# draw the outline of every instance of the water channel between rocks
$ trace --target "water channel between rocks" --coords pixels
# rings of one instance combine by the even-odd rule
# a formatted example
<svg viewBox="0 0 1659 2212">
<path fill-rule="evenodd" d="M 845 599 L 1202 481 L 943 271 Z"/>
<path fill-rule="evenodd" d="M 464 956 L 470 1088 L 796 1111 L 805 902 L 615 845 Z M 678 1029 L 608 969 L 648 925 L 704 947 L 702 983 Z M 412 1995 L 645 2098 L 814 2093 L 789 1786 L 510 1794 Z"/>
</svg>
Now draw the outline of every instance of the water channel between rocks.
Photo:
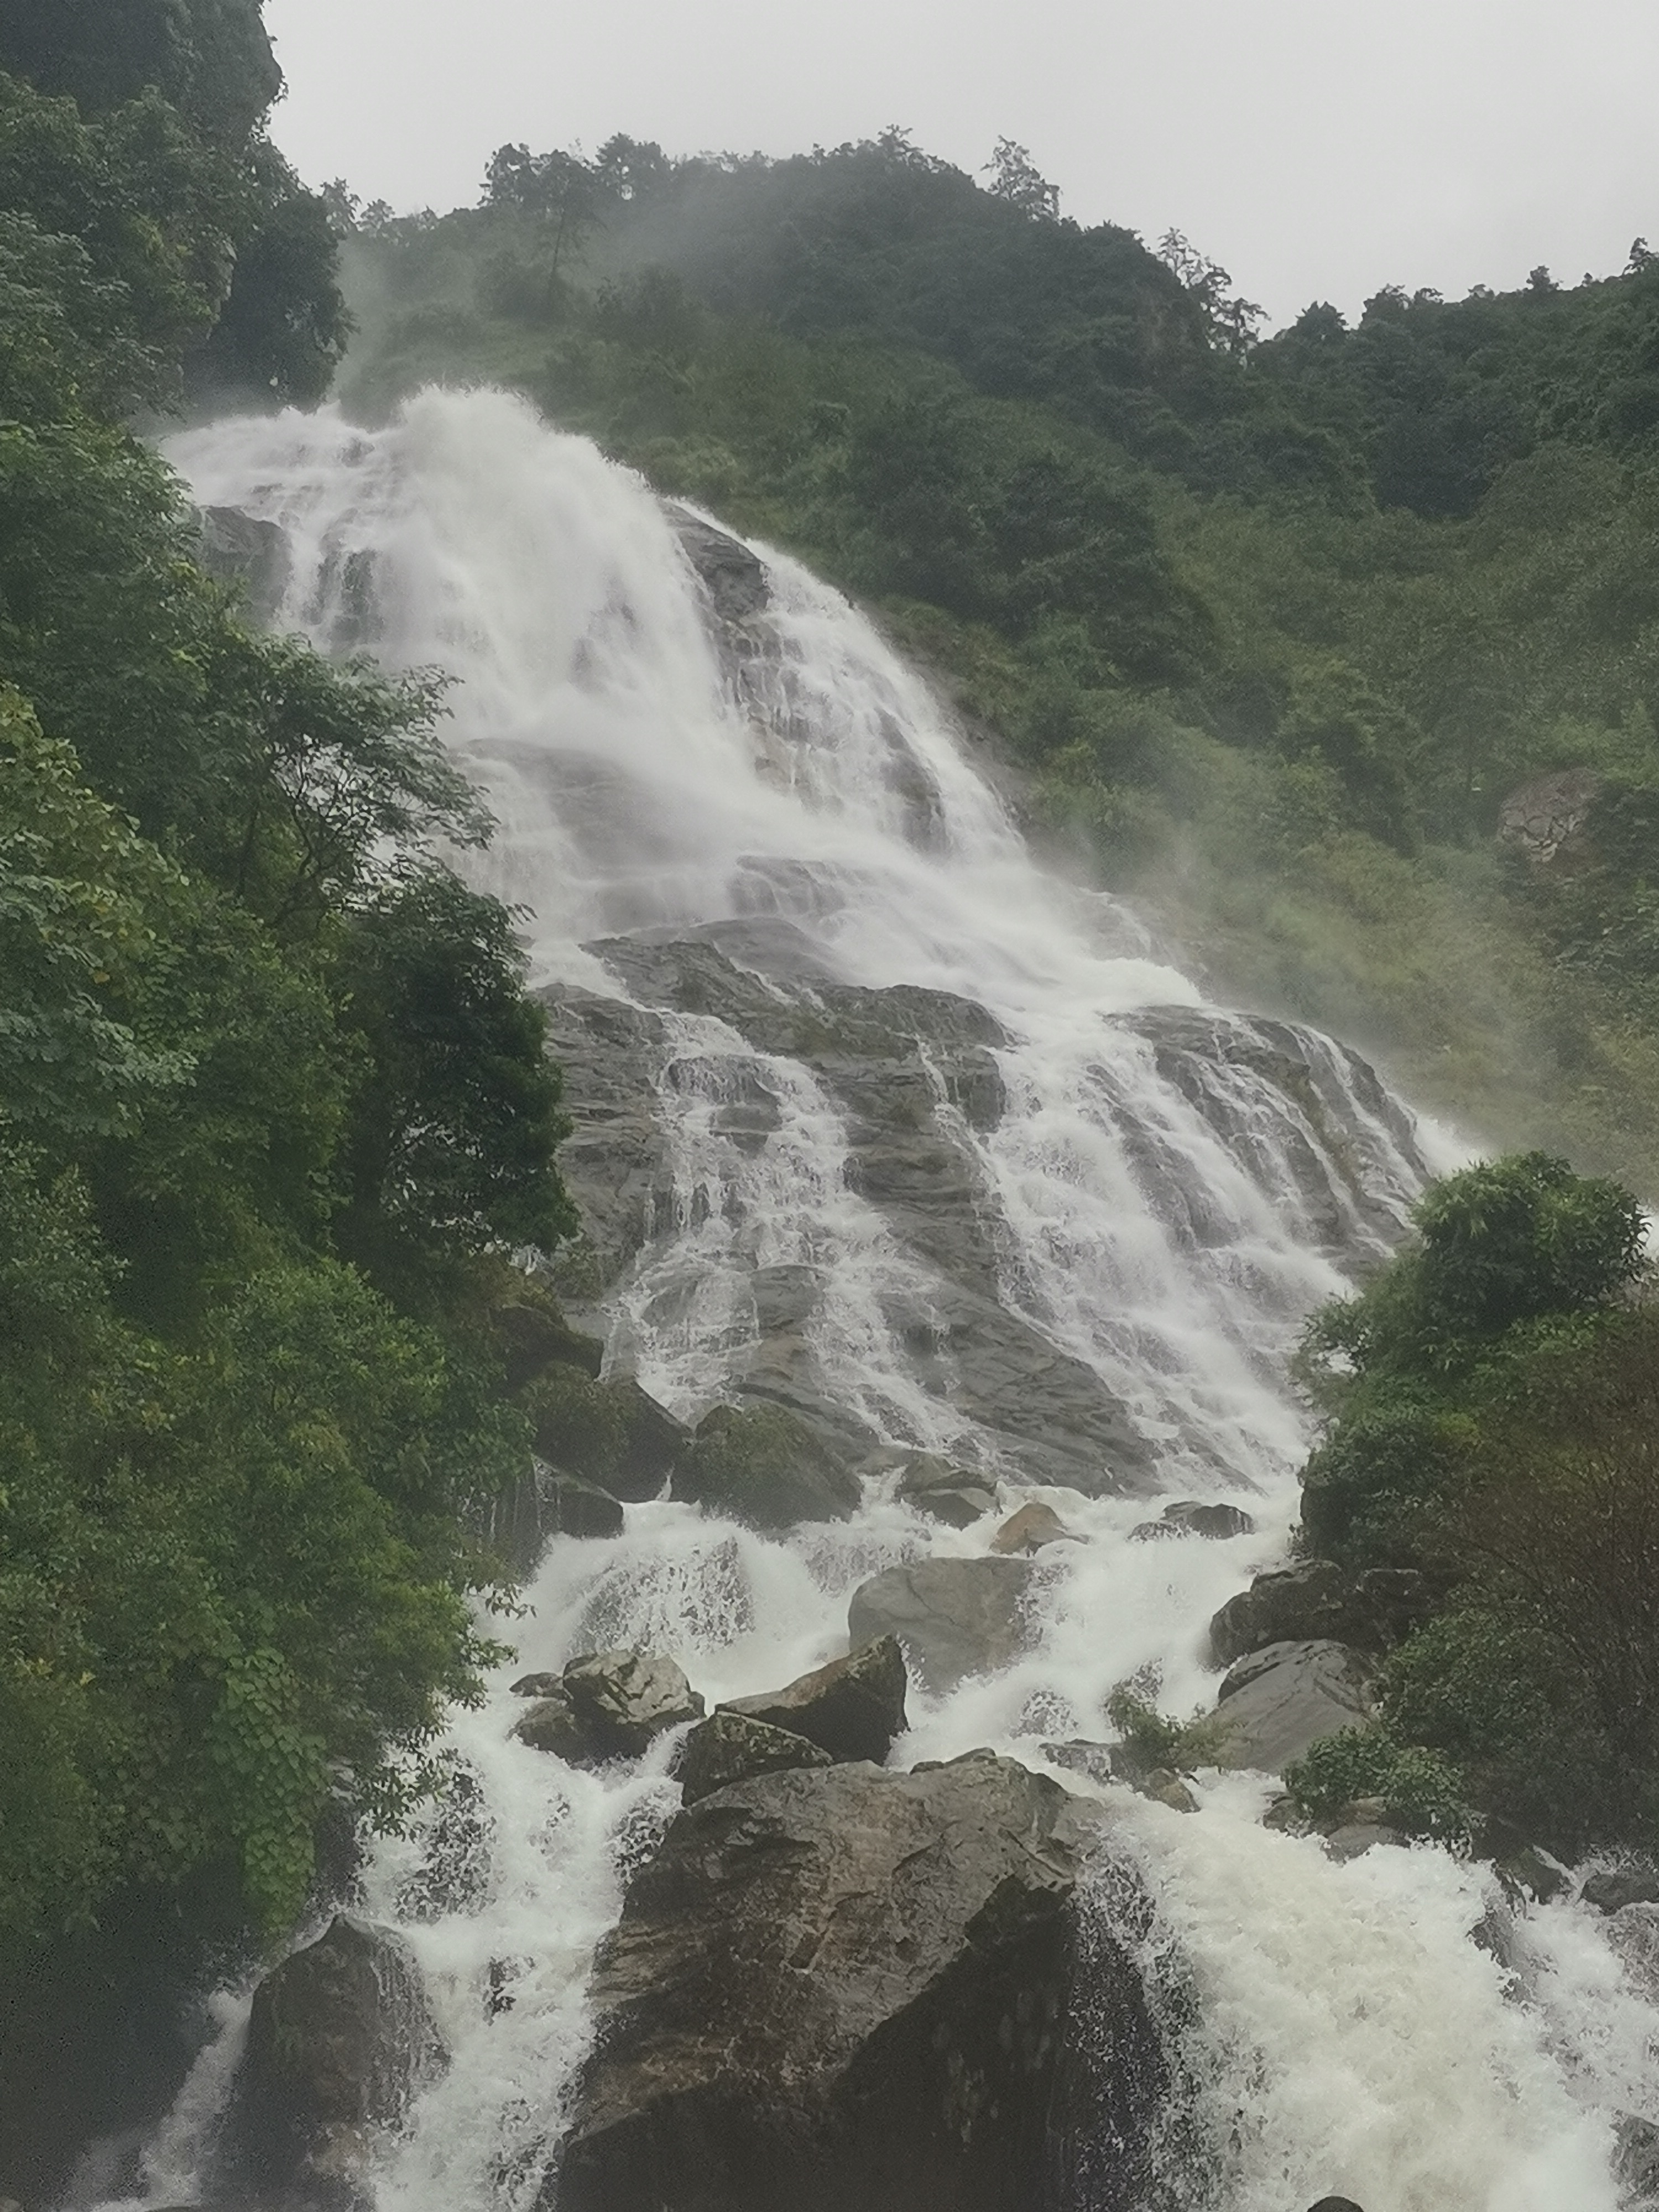
<svg viewBox="0 0 1659 2212">
<path fill-rule="evenodd" d="M 366 434 L 330 413 L 217 424 L 178 440 L 173 455 L 205 506 L 238 508 L 285 533 L 271 616 L 320 641 L 453 674 L 451 742 L 500 820 L 481 880 L 523 909 L 576 1125 L 564 1162 L 587 1228 L 562 1285 L 605 1332 L 608 1359 L 686 1419 L 721 1401 L 787 1407 L 870 1458 L 862 1509 L 770 1538 L 685 1504 L 632 1504 L 619 1536 L 552 1540 L 507 1631 L 518 1656 L 448 1737 L 460 1785 L 416 1832 L 374 1850 L 360 1909 L 406 1933 L 452 2057 L 375 2164 L 378 2212 L 472 2212 L 537 2205 L 589 2039 L 588 1962 L 679 1801 L 665 1738 L 640 1760 L 579 1771 L 511 1738 L 514 1676 L 624 1644 L 673 1656 L 708 1703 L 778 1686 L 847 1649 L 849 1597 L 878 1571 L 930 1556 L 976 1557 L 1018 1504 L 1045 1498 L 1077 1539 L 1038 1555 L 1025 1648 L 999 1670 L 911 1700 L 896 1768 L 988 1746 L 1042 1769 L 1044 1742 L 1106 1735 L 1105 1695 L 1133 1677 L 1179 1715 L 1214 1699 L 1204 1631 L 1217 1606 L 1284 1554 L 1306 1436 L 1283 1368 L 1300 1316 L 1388 1248 L 1421 1180 L 1454 1156 L 1340 1045 L 1208 1005 L 1116 902 L 1045 875 L 933 696 L 855 611 L 786 558 L 746 555 L 514 400 L 490 393 L 423 394 L 388 429 Z M 1614 2116 L 1659 2120 L 1654 2018 L 1588 1907 L 1565 1901 L 1520 1920 L 1504 1962 L 1467 1940 L 1492 1901 L 1486 1872 L 1433 1849 L 1376 1850 L 1346 1864 L 1260 1825 L 1267 1777 L 1207 1774 L 1193 1815 L 1063 1776 L 1109 1802 L 1114 1863 L 1141 1881 L 1100 1881 L 1087 1914 L 1133 1956 L 1154 1997 L 1182 2106 L 1145 2212 L 1293 2212 L 1339 2191 L 1375 2212 L 1615 2212 Z M 145 2204 L 194 2197 L 247 2014 L 231 1993 L 216 2038 L 146 2154 Z M 996 1492 L 994 1516 L 951 1529 L 895 1497 L 881 1447 L 944 1454 Z M 1172 1498 L 1232 1500 L 1255 1527 L 1224 1540 L 1136 1541 L 1132 1532 Z"/>
</svg>

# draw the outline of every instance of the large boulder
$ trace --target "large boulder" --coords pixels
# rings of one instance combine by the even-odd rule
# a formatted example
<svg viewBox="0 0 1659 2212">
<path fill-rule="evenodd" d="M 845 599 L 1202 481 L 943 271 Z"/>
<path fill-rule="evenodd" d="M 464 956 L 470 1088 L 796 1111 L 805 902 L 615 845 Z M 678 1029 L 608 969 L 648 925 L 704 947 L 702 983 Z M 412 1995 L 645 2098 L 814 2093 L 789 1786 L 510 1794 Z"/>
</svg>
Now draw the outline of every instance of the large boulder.
<svg viewBox="0 0 1659 2212">
<path fill-rule="evenodd" d="M 1042 1502 L 1033 1500 L 1022 1506 L 994 1534 L 989 1548 L 997 1555 L 1030 1555 L 1055 1542 L 1078 1541 L 1074 1533 L 1066 1528 L 1053 1508 Z"/>
<path fill-rule="evenodd" d="M 681 1668 L 665 1657 L 622 1649 L 573 1659 L 559 1677 L 527 1676 L 514 1687 L 536 1700 L 510 1731 L 516 1739 L 574 1765 L 586 1765 L 641 1755 L 659 1735 L 704 1715 L 704 1699 L 691 1689 Z"/>
<path fill-rule="evenodd" d="M 921 1684 L 935 1693 L 951 1690 L 969 1676 L 994 1671 L 1010 1663 L 1032 1640 L 1033 1630 L 1027 1603 L 1036 1569 L 1031 1560 L 1006 1556 L 970 1559 L 933 1559 L 884 1571 L 857 1589 L 849 1605 L 848 1636 L 855 1646 L 884 1637 L 896 1638 Z"/>
<path fill-rule="evenodd" d="M 720 1710 L 744 1716 L 805 1738 L 836 1760 L 884 1762 L 894 1741 L 905 1731 L 907 1675 L 902 1651 L 896 1637 L 888 1635 L 875 1639 L 775 1692 L 731 1701 Z"/>
<path fill-rule="evenodd" d="M 320 2206 L 353 2205 L 364 2197 L 367 2166 L 376 2136 L 401 2121 L 415 2093 L 444 2064 L 446 2054 L 412 1951 L 395 1931 L 341 1915 L 317 1942 L 289 1955 L 260 1984 L 253 1999 L 246 2045 L 227 2124 L 224 2157 L 231 2174 L 267 2200 L 271 2192 Z"/>
<path fill-rule="evenodd" d="M 1114 2012 L 1113 2063 L 1100 2071 L 1100 2109 L 1070 2119 L 1055 2110 L 1067 2085 L 1066 2033 L 1072 1948 L 1070 1905 L 1090 1832 L 1082 1808 L 1054 1783 L 983 1752 L 902 1777 L 860 1765 L 778 1773 L 727 1789 L 682 1813 L 629 1888 L 620 1923 L 599 1952 L 592 1991 L 598 2032 L 559 2169 L 542 2200 L 550 2212 L 1035 2212 L 1052 2201 L 1053 2131 L 1085 2130 L 1127 2175 L 1140 2163 L 1164 2087 L 1162 2060 L 1134 1972 L 1109 1942 L 1091 1960 L 1090 2009 Z"/>
<path fill-rule="evenodd" d="M 955 1528 L 965 1528 L 996 1509 L 995 1480 L 957 1465 L 937 1455 L 916 1453 L 905 1461 L 896 1486 L 896 1497 L 925 1515 Z"/>
<path fill-rule="evenodd" d="M 1279 1642 L 1334 1639 L 1377 1653 L 1390 1648 L 1432 1613 L 1435 1595 L 1426 1576 L 1409 1569 L 1373 1569 L 1355 1577 L 1333 1561 L 1314 1559 L 1256 1577 L 1249 1589 L 1227 1601 L 1212 1619 L 1210 1641 L 1214 1662 L 1224 1667 L 1249 1653 Z"/>
<path fill-rule="evenodd" d="M 1278 1773 L 1322 1737 L 1364 1723 L 1370 1717 L 1373 1666 L 1365 1653 L 1328 1639 L 1276 1643 L 1236 1662 L 1220 1686 L 1216 1717 L 1224 1729 L 1215 1762 L 1219 1765 Z"/>
<path fill-rule="evenodd" d="M 537 1454 L 558 1471 L 596 1485 L 615 1498 L 636 1503 L 656 1498 L 692 1449 L 690 1431 L 644 1390 L 635 1377 L 623 1375 L 600 1379 L 575 1366 L 560 1363 L 548 1367 L 527 1389 L 523 1401 L 533 1423 Z"/>
<path fill-rule="evenodd" d="M 697 1425 L 692 1449 L 674 1480 L 674 1494 L 763 1531 L 780 1531 L 803 1522 L 844 1519 L 856 1510 L 862 1497 L 859 1479 L 826 1445 L 801 1417 L 782 1407 L 720 1406 L 711 1410 Z"/>
<path fill-rule="evenodd" d="M 682 1787 L 684 1802 L 688 1806 L 714 1792 L 754 1777 L 796 1768 L 828 1766 L 836 1763 L 827 1751 L 799 1735 L 724 1706 L 691 1729 L 678 1749 L 672 1769 Z"/>
<path fill-rule="evenodd" d="M 249 610 L 257 622 L 268 624 L 276 618 L 293 574 L 293 559 L 287 534 L 281 526 L 230 507 L 211 506 L 198 510 L 198 556 L 203 568 L 222 582 L 241 586 L 246 593 Z"/>
<path fill-rule="evenodd" d="M 1167 1504 L 1158 1520 L 1139 1523 L 1130 1532 L 1133 1540 L 1144 1541 L 1191 1536 L 1219 1541 L 1255 1532 L 1255 1519 L 1243 1509 L 1230 1503 L 1182 1500 Z"/>
</svg>

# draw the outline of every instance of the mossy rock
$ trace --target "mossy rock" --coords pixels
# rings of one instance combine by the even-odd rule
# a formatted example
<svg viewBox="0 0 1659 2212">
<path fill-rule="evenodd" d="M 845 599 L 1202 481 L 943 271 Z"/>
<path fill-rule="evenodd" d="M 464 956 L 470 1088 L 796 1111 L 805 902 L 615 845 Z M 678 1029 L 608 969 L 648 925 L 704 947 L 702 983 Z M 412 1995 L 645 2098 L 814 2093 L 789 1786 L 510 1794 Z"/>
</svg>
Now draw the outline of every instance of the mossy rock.
<svg viewBox="0 0 1659 2212">
<path fill-rule="evenodd" d="M 721 1406 L 708 1413 L 695 1431 L 691 1451 L 674 1476 L 672 1493 L 763 1531 L 781 1530 L 802 1522 L 844 1519 L 855 1511 L 862 1498 L 859 1479 L 837 1459 L 802 1419 L 781 1407 Z"/>
<path fill-rule="evenodd" d="M 690 1449 L 690 1433 L 628 1376 L 600 1379 L 567 1364 L 550 1365 L 527 1388 L 523 1402 L 534 1425 L 535 1449 L 542 1459 L 623 1501 L 636 1503 L 656 1497 Z"/>
</svg>

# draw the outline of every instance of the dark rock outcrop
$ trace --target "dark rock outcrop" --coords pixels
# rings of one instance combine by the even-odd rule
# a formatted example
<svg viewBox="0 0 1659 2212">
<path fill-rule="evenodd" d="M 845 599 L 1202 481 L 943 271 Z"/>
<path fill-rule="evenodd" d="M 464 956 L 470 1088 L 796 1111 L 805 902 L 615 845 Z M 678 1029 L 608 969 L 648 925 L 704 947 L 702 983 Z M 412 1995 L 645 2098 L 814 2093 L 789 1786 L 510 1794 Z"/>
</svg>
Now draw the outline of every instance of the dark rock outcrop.
<svg viewBox="0 0 1659 2212">
<path fill-rule="evenodd" d="M 257 623 L 270 623 L 277 616 L 292 575 L 292 555 L 286 533 L 277 523 L 253 517 L 237 508 L 213 506 L 198 510 L 198 548 L 201 566 L 221 582 L 240 585 L 246 592 L 248 610 Z"/>
<path fill-rule="evenodd" d="M 745 1717 L 803 1737 L 836 1760 L 884 1763 L 893 1742 L 906 1729 L 906 1668 L 898 1640 L 890 1634 L 868 1643 L 775 1692 L 732 1701 L 718 1710 Z"/>
<path fill-rule="evenodd" d="M 863 1494 L 859 1479 L 799 1415 L 775 1406 L 719 1406 L 704 1416 L 674 1478 L 673 1494 L 764 1531 L 780 1531 L 804 1522 L 845 1519 L 856 1510 Z"/>
<path fill-rule="evenodd" d="M 628 1649 L 585 1656 L 571 1662 L 559 1678 L 526 1677 L 522 1681 L 533 1685 L 536 1700 L 510 1731 L 520 1741 L 578 1765 L 640 1756 L 659 1735 L 704 1715 L 704 1699 L 690 1689 L 683 1671 L 671 1660 Z"/>
<path fill-rule="evenodd" d="M 1218 1610 L 1211 1622 L 1210 1644 L 1215 1663 L 1224 1666 L 1270 1644 L 1332 1638 L 1376 1653 L 1389 1649 L 1432 1613 L 1434 1594 L 1426 1577 L 1411 1569 L 1373 1569 L 1356 1577 L 1330 1560 L 1307 1559 L 1286 1569 L 1263 1574 Z"/>
<path fill-rule="evenodd" d="M 1599 1870 L 1586 1877 L 1580 1893 L 1583 1900 L 1606 1913 L 1613 1914 L 1630 1905 L 1659 1905 L 1659 1869 L 1650 1863 L 1634 1861 L 1618 1867 Z"/>
<path fill-rule="evenodd" d="M 623 1506 L 616 1497 L 597 1485 L 572 1475 L 554 1473 L 546 1482 L 543 1502 L 544 1526 L 549 1532 L 588 1539 L 608 1539 L 622 1534 L 625 1520 Z"/>
<path fill-rule="evenodd" d="M 1158 1520 L 1139 1523 L 1131 1532 L 1132 1540 L 1143 1542 L 1189 1535 L 1219 1541 L 1255 1532 L 1255 1522 L 1247 1511 L 1229 1503 L 1182 1500 L 1167 1505 Z"/>
<path fill-rule="evenodd" d="M 1372 1665 L 1364 1654 L 1339 1642 L 1327 1639 L 1275 1643 L 1237 1662 L 1220 1684 L 1216 1717 L 1224 1731 L 1215 1762 L 1221 1766 L 1279 1772 L 1322 1736 L 1362 1724 L 1370 1717 Z"/>
<path fill-rule="evenodd" d="M 261 1984 L 254 1996 L 246 2048 L 227 2124 L 225 2160 L 230 2175 L 268 2202 L 273 2193 L 314 2206 L 358 2203 L 374 2135 L 400 2121 L 415 2092 L 443 2065 L 446 2055 L 412 1952 L 396 1932 L 340 1915 L 317 1942 L 289 1955 Z"/>
<path fill-rule="evenodd" d="M 558 1364 L 545 1370 L 526 1390 L 523 1402 L 534 1425 L 535 1451 L 558 1473 L 571 1474 L 602 1487 L 616 1498 L 635 1504 L 659 1496 L 674 1472 L 691 1453 L 691 1433 L 628 1375 L 599 1379 L 574 1367 Z"/>
<path fill-rule="evenodd" d="M 543 2201 L 552 2212 L 1047 2212 L 1072 1955 L 1071 1899 L 1090 1832 L 1075 1799 L 1006 1759 L 981 1754 L 901 1777 L 860 1765 L 775 1774 L 722 1790 L 682 1813 L 630 1887 L 620 1925 L 601 1948 L 592 1990 L 599 2032 L 559 2170 Z M 1077 2119 L 1128 2171 L 1140 2154 L 1163 2087 L 1162 2063 L 1136 1977 L 1115 1951 L 1091 1966 L 1121 2014 L 1115 2062 L 1104 2073 L 1110 2108 Z"/>
<path fill-rule="evenodd" d="M 764 611 L 771 597 L 764 563 L 746 545 L 675 502 L 665 502 L 665 510 L 686 556 L 705 586 L 717 618 L 723 623 L 742 622 Z"/>
<path fill-rule="evenodd" d="M 878 1574 L 855 1591 L 848 1610 L 849 1638 L 855 1646 L 882 1638 L 896 1638 L 921 1684 L 934 1692 L 952 1689 L 964 1679 L 1005 1667 L 1030 1644 L 1034 1630 L 1026 1607 L 1036 1568 L 1024 1559 L 986 1557 L 976 1559 L 931 1559 Z"/>
<path fill-rule="evenodd" d="M 766 1774 L 793 1769 L 829 1766 L 836 1763 L 830 1753 L 802 1735 L 723 1706 L 690 1731 L 679 1749 L 672 1770 L 682 1786 L 684 1802 L 687 1806 L 736 1783 Z"/>
</svg>

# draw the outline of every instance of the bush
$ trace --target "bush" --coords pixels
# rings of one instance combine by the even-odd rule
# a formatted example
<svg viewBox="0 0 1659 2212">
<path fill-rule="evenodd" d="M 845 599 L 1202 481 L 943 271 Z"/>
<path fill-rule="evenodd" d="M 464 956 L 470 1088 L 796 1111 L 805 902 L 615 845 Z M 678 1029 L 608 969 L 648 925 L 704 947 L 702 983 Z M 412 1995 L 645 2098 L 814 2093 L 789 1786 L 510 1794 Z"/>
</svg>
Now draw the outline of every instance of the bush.
<svg viewBox="0 0 1659 2212">
<path fill-rule="evenodd" d="M 1302 1813 L 1316 1824 L 1334 1820 L 1355 1799 L 1381 1799 L 1386 1822 L 1408 1832 L 1449 1843 L 1467 1843 L 1473 1821 L 1464 1780 L 1456 1765 L 1440 1753 L 1395 1739 L 1385 1728 L 1351 1728 L 1319 1740 L 1285 1770 L 1284 1784 Z"/>
</svg>

